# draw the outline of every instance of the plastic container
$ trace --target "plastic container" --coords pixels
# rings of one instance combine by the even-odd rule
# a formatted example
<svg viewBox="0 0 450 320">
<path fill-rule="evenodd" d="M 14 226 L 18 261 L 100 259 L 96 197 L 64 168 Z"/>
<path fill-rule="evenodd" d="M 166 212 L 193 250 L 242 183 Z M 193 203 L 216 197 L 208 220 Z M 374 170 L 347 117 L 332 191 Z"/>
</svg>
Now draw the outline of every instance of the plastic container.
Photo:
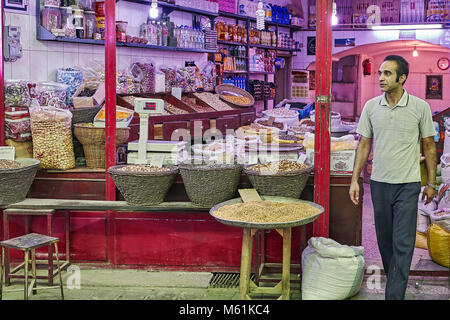
<svg viewBox="0 0 450 320">
<path fill-rule="evenodd" d="M 94 34 L 97 30 L 97 22 L 96 18 L 95 11 L 85 11 L 85 38 L 90 39 L 92 39 L 94 35 Z"/>
<path fill-rule="evenodd" d="M 42 26 L 46 29 L 50 31 L 53 29 L 60 29 L 61 27 L 61 13 L 58 6 L 48 5 L 50 6 L 44 6 L 41 17 L 42 21 Z"/>
<path fill-rule="evenodd" d="M 74 23 L 74 18 L 72 12 L 72 8 L 70 7 L 65 7 L 65 14 L 63 15 L 64 19 L 63 28 L 65 32 L 65 36 L 71 38 L 75 38 L 76 36 L 75 28 Z"/>
<path fill-rule="evenodd" d="M 97 16 L 105 16 L 105 2 L 103 1 L 96 1 L 95 7 L 95 11 Z"/>
<path fill-rule="evenodd" d="M 64 109 L 68 109 L 66 102 L 66 93 L 68 86 L 66 85 L 54 82 L 38 82 L 36 85 L 36 96 L 38 101 L 41 106 L 53 106 L 57 108 Z"/>
<path fill-rule="evenodd" d="M 440 161 L 441 159 L 441 171 L 442 183 L 446 184 L 450 184 L 450 153 L 445 153 L 441 156 Z"/>
<path fill-rule="evenodd" d="M 28 106 L 30 102 L 30 98 L 28 86 L 26 81 L 22 80 L 6 80 L 5 85 L 4 102 L 5 106 Z"/>
</svg>

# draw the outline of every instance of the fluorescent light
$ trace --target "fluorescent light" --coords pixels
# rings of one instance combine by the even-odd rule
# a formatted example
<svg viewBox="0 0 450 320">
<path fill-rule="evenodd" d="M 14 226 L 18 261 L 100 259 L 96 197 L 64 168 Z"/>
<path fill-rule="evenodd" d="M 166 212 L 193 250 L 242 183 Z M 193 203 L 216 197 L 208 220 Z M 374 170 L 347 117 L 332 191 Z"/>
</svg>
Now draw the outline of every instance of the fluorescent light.
<svg viewBox="0 0 450 320">
<path fill-rule="evenodd" d="M 332 7 L 332 25 L 337 25 L 338 23 L 337 10 L 337 6 L 335 2 L 333 0 Z"/>
<path fill-rule="evenodd" d="M 416 46 L 414 46 L 414 50 L 412 55 L 414 56 L 412 57 L 417 57 L 418 55 L 418 53 L 416 49 Z"/>
<path fill-rule="evenodd" d="M 149 12 L 150 17 L 154 19 L 157 18 L 159 13 L 157 5 L 157 0 L 152 0 L 151 6 Z"/>
<path fill-rule="evenodd" d="M 373 30 L 399 30 L 426 29 L 437 29 L 442 28 L 442 24 L 418 24 L 416 25 L 378 25 L 380 26 L 372 25 L 371 28 Z"/>
</svg>

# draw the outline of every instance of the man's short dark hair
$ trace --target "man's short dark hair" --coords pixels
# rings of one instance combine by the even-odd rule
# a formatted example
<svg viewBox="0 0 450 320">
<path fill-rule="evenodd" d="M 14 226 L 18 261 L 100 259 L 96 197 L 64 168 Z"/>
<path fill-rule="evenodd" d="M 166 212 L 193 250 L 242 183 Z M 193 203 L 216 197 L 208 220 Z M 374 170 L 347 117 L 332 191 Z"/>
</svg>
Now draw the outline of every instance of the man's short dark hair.
<svg viewBox="0 0 450 320">
<path fill-rule="evenodd" d="M 396 73 L 397 71 L 397 76 L 396 80 L 397 82 L 399 81 L 399 77 L 404 74 L 406 76 L 405 80 L 402 85 L 405 83 L 407 78 L 409 74 L 409 64 L 403 57 L 396 55 L 390 55 L 386 57 L 385 57 L 384 61 L 395 61 L 397 64 L 397 68 Z"/>
</svg>

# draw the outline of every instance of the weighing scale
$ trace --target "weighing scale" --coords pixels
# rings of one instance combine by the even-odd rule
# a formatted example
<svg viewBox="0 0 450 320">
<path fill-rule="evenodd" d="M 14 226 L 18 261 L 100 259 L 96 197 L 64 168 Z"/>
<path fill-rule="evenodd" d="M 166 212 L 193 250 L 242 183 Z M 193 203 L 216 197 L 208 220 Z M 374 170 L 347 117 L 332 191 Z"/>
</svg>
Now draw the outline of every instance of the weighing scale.
<svg viewBox="0 0 450 320">
<path fill-rule="evenodd" d="M 150 114 L 162 114 L 164 109 L 164 102 L 162 99 L 140 98 L 135 98 L 134 102 L 134 106 L 135 112 L 139 114 L 140 122 L 139 136 L 138 151 L 138 157 L 134 164 L 147 164 L 148 162 L 146 155 L 147 150 L 148 130 L 148 120 Z"/>
</svg>

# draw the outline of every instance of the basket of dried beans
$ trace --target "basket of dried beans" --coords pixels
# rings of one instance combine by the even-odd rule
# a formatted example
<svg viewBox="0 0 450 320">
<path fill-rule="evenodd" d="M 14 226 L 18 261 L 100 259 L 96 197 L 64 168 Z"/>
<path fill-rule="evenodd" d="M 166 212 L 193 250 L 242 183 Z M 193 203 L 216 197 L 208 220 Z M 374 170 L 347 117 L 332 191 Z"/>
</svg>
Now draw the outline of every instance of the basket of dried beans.
<svg viewBox="0 0 450 320">
<path fill-rule="evenodd" d="M 40 165 L 40 161 L 32 158 L 18 158 L 15 160 L 6 160 L 0 159 L 0 205 L 4 206 L 7 205 L 25 200 L 27 194 L 34 180 L 37 171 Z"/>
<path fill-rule="evenodd" d="M 314 166 L 304 164 L 300 164 L 296 162 L 287 160 L 282 160 L 280 161 L 272 162 L 265 164 L 257 164 L 244 167 L 244 171 L 247 175 L 251 183 L 260 195 L 280 196 L 294 198 L 299 198 L 305 187 L 309 176 Z"/>
<path fill-rule="evenodd" d="M 108 172 L 127 203 L 133 205 L 155 205 L 163 202 L 166 195 L 173 183 L 178 172 L 178 167 L 174 166 L 160 167 L 149 165 L 142 165 L 121 165 L 110 167 Z"/>
</svg>

